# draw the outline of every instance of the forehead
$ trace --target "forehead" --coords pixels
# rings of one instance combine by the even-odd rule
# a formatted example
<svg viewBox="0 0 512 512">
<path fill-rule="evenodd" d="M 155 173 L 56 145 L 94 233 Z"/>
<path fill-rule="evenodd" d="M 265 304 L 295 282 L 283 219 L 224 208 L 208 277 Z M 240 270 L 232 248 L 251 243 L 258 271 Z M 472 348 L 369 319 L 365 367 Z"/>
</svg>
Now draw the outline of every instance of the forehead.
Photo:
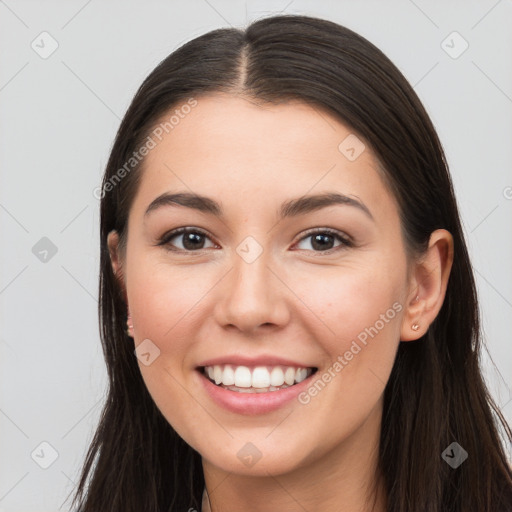
<svg viewBox="0 0 512 512">
<path fill-rule="evenodd" d="M 162 117 L 156 128 L 160 127 L 159 136 L 151 135 L 155 143 L 144 161 L 141 184 L 133 209 L 142 208 L 163 192 L 191 192 L 214 197 L 221 203 L 275 208 L 275 202 L 310 193 L 334 191 L 359 197 L 378 215 L 388 209 L 396 209 L 394 201 L 384 184 L 377 170 L 377 162 L 370 149 L 344 124 L 321 108 L 296 101 L 279 104 L 258 103 L 254 100 L 220 93 L 198 97 L 193 108 L 182 109 L 177 105 Z"/>
</svg>

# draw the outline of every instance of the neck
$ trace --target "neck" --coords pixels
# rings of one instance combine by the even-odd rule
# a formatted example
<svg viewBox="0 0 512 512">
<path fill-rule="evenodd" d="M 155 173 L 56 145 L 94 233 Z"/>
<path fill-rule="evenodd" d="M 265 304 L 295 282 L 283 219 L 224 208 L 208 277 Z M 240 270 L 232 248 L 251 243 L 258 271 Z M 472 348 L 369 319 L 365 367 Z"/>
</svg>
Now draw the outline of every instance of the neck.
<svg viewBox="0 0 512 512">
<path fill-rule="evenodd" d="M 378 470 L 378 459 L 382 405 L 381 401 L 358 429 L 327 453 L 312 455 L 307 459 L 311 461 L 284 474 L 261 476 L 240 475 L 227 472 L 203 459 L 203 468 L 212 512 L 229 512 L 241 510 L 249 512 L 294 512 L 298 510 L 321 510 L 325 512 L 384 512 L 386 508 L 386 497 Z"/>
</svg>

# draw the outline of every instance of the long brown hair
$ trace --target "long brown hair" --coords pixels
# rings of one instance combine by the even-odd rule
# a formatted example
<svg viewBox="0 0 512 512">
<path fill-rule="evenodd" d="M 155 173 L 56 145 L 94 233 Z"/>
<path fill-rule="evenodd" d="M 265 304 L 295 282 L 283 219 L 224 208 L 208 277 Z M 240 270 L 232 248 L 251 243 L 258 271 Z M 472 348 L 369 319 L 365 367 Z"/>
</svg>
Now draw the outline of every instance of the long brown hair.
<svg viewBox="0 0 512 512">
<path fill-rule="evenodd" d="M 260 19 L 244 29 L 216 29 L 183 45 L 160 63 L 142 83 L 121 123 L 104 173 L 101 206 L 101 252 L 99 318 L 109 381 L 108 394 L 99 425 L 87 456 L 73 503 L 80 512 L 151 512 L 199 510 L 204 483 L 200 455 L 180 438 L 158 410 L 144 385 L 130 339 L 125 334 L 126 306 L 121 288 L 113 273 L 107 245 L 107 234 L 115 228 L 121 236 L 121 246 L 126 240 L 127 217 L 140 180 L 140 162 L 119 178 L 119 171 L 148 137 L 158 120 L 180 103 L 218 90 L 275 103 L 296 99 L 326 109 L 357 133 L 372 148 L 398 202 L 407 249 L 416 253 L 424 250 L 433 231 L 441 227 L 451 232 L 454 240 L 454 261 L 443 308 L 422 339 L 401 344 L 385 392 L 378 467 L 384 476 L 389 512 L 491 512 L 512 510 L 512 474 L 499 433 L 510 442 L 512 433 L 485 387 L 479 363 L 481 339 L 475 284 L 445 156 L 433 125 L 412 87 L 387 57 L 365 38 L 335 23 L 311 17 L 289 15 Z M 466 450 L 469 458 L 455 470 L 440 455 L 454 440 Z"/>
</svg>

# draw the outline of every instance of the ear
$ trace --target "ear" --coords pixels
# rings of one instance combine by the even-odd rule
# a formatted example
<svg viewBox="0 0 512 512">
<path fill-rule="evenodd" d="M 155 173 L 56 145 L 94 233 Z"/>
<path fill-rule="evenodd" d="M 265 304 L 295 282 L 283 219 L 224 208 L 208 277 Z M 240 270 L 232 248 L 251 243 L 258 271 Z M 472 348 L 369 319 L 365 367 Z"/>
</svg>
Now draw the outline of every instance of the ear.
<svg viewBox="0 0 512 512">
<path fill-rule="evenodd" d="M 126 288 L 125 290 L 124 276 L 121 257 L 120 258 L 119 240 L 119 236 L 117 230 L 112 230 L 107 237 L 107 244 L 110 256 L 111 263 L 113 272 L 116 278 L 121 289 L 126 303 L 127 303 Z"/>
<path fill-rule="evenodd" d="M 453 237 L 449 231 L 442 229 L 438 229 L 431 234 L 427 250 L 414 265 L 411 275 L 410 290 L 407 307 L 402 321 L 401 334 L 401 341 L 410 341 L 418 339 L 426 333 L 430 324 L 434 321 L 442 306 L 445 296 L 453 260 Z M 411 327 L 418 326 L 417 330 Z"/>
</svg>

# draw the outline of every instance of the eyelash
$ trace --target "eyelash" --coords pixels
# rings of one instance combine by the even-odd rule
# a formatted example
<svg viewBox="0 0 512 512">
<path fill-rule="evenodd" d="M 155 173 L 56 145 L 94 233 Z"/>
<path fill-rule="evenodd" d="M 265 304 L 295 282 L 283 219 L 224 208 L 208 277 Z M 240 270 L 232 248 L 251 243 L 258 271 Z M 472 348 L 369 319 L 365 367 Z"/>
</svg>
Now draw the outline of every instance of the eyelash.
<svg viewBox="0 0 512 512">
<path fill-rule="evenodd" d="M 338 231 L 331 228 L 315 228 L 306 232 L 296 243 L 298 243 L 316 234 L 325 234 L 335 238 L 342 243 L 336 247 L 323 251 L 312 251 L 315 253 L 329 255 L 339 250 L 352 247 L 354 246 L 353 241 L 347 236 Z M 199 234 L 211 239 L 210 235 L 200 228 L 187 227 L 185 228 L 179 228 L 163 235 L 157 244 L 159 246 L 165 246 L 166 249 L 173 252 L 184 253 L 198 253 L 209 248 L 204 249 L 192 250 L 173 248 L 170 243 L 170 240 L 180 235 L 191 233 Z"/>
</svg>

